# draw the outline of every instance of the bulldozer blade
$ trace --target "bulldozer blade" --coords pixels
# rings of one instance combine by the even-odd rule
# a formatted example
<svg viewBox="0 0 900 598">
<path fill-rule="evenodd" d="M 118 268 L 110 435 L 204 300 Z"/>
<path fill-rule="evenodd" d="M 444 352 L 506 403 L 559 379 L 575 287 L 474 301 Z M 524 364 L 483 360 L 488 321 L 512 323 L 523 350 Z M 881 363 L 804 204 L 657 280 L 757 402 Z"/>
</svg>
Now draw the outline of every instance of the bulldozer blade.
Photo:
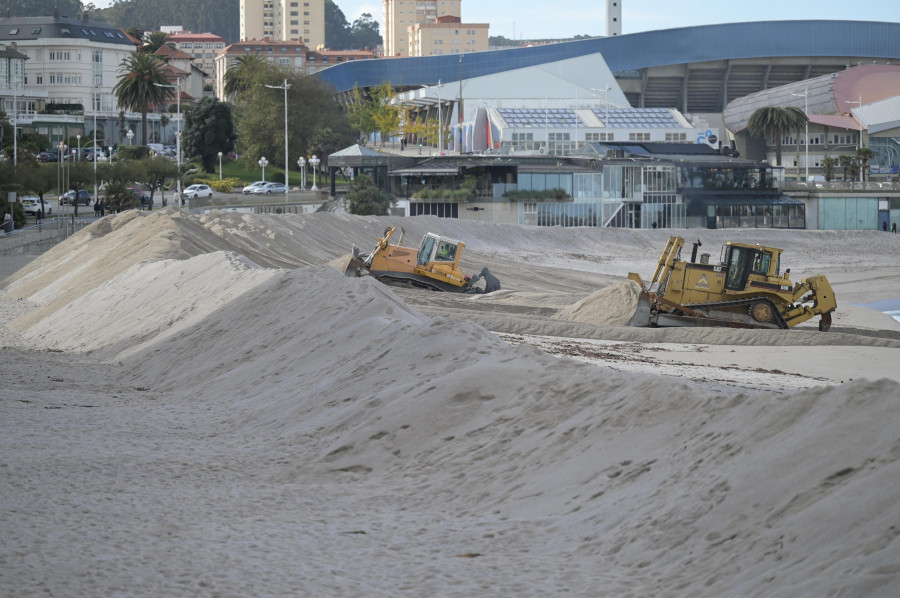
<svg viewBox="0 0 900 598">
<path fill-rule="evenodd" d="M 501 284 L 499 280 L 489 272 L 488 268 L 484 266 L 481 272 L 481 276 L 485 281 L 485 286 L 484 293 L 490 293 L 501 289 Z"/>
<path fill-rule="evenodd" d="M 349 261 L 344 273 L 348 277 L 359 277 L 366 276 L 370 274 L 364 261 L 358 257 L 352 257 Z"/>
<path fill-rule="evenodd" d="M 634 313 L 628 325 L 634 327 L 646 327 L 651 325 L 651 306 L 649 298 L 646 291 L 642 291 L 639 296 L 637 305 Z"/>
</svg>

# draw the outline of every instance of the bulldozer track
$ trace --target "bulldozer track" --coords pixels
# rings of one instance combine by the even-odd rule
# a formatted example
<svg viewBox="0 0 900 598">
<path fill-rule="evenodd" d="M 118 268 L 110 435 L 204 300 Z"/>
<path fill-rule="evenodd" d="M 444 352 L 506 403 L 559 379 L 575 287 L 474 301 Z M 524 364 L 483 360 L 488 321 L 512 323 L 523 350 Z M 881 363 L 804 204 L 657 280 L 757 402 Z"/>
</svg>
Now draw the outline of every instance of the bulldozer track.
<svg viewBox="0 0 900 598">
<path fill-rule="evenodd" d="M 788 325 L 778 308 L 771 299 L 758 297 L 754 298 L 712 303 L 686 305 L 686 307 L 692 310 L 718 310 L 723 309 L 730 310 L 741 307 L 750 307 L 755 304 L 760 303 L 764 303 L 769 306 L 772 312 L 774 321 L 778 328 L 787 329 Z M 717 320 L 719 319 L 707 316 L 712 320 Z M 768 328 L 768 326 L 757 326 L 760 328 Z"/>
</svg>

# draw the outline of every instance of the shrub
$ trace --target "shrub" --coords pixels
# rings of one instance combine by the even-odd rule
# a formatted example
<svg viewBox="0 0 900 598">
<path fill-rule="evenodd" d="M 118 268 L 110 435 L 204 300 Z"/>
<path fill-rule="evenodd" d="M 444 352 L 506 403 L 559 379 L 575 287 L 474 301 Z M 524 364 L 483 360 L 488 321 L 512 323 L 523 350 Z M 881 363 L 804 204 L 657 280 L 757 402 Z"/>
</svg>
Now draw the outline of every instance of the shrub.
<svg viewBox="0 0 900 598">
<path fill-rule="evenodd" d="M 522 190 L 508 191 L 503 194 L 507 198 L 511 201 L 538 200 L 566 201 L 571 200 L 571 196 L 560 188 L 544 190 Z"/>
</svg>

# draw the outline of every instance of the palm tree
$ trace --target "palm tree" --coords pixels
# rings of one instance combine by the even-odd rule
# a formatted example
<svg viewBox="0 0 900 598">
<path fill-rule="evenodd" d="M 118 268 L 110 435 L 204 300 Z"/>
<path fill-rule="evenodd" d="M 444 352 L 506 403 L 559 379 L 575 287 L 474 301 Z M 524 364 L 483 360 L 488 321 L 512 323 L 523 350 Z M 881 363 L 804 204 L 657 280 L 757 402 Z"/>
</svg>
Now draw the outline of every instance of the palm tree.
<svg viewBox="0 0 900 598">
<path fill-rule="evenodd" d="M 158 105 L 164 103 L 169 94 L 169 90 L 164 87 L 160 87 L 154 84 L 168 85 L 168 81 L 163 73 L 164 63 L 157 57 L 151 54 L 143 53 L 138 53 L 125 58 L 120 65 L 122 76 L 113 89 L 119 105 L 130 110 L 141 113 L 141 140 L 145 145 L 148 139 L 147 134 L 147 114 L 151 105 Z"/>
<path fill-rule="evenodd" d="M 868 164 L 871 159 L 875 157 L 875 152 L 870 148 L 862 148 L 862 147 L 857 150 L 857 154 L 856 156 L 864 179 L 866 179 L 868 174 Z"/>
<path fill-rule="evenodd" d="M 782 138 L 786 132 L 800 131 L 806 124 L 808 119 L 803 110 L 795 107 L 777 107 L 771 106 L 758 109 L 752 114 L 748 122 L 748 131 L 753 136 L 762 136 L 767 139 L 771 137 L 775 137 L 776 153 L 776 165 L 781 167 L 782 155 Z"/>
<path fill-rule="evenodd" d="M 233 97 L 240 92 L 249 88 L 251 84 L 254 74 L 266 68 L 268 64 L 264 58 L 260 55 L 254 54 L 239 56 L 226 72 L 224 78 L 224 90 L 227 97 Z"/>
<path fill-rule="evenodd" d="M 170 39 L 169 35 L 160 31 L 155 31 L 145 35 L 144 40 L 144 46 L 141 47 L 140 51 L 146 53 L 152 54 L 168 43 Z"/>
</svg>

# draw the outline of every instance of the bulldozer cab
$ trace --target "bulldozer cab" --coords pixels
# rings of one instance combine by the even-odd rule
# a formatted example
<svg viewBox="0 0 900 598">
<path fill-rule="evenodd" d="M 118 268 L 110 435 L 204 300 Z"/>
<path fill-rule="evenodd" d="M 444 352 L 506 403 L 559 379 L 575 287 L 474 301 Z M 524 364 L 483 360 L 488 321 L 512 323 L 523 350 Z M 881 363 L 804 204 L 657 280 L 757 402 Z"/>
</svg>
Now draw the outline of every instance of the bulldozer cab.
<svg viewBox="0 0 900 598">
<path fill-rule="evenodd" d="M 780 266 L 780 250 L 764 247 L 730 243 L 723 246 L 723 253 L 722 264 L 726 266 L 725 290 L 741 291 L 746 289 L 750 274 L 765 278 L 771 277 L 775 278 L 779 276 Z"/>
<path fill-rule="evenodd" d="M 423 266 L 432 262 L 455 263 L 460 243 L 457 241 L 429 233 L 424 237 L 417 256 L 417 265 Z"/>
</svg>

